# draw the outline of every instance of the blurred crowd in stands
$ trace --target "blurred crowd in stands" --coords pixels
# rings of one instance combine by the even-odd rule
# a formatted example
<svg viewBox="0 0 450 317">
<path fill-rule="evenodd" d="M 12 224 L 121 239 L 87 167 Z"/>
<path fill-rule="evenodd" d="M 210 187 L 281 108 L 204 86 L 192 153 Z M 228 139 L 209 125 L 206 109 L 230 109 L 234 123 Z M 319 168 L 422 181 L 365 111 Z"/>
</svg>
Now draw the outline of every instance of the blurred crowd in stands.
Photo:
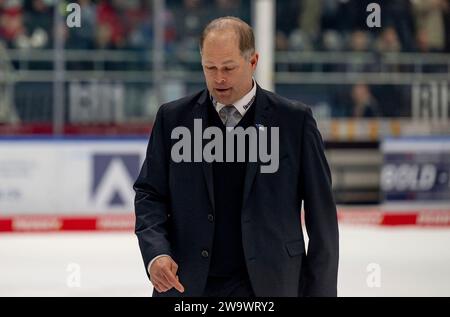
<svg viewBox="0 0 450 317">
<path fill-rule="evenodd" d="M 276 47 L 278 51 L 373 52 L 377 59 L 385 52 L 450 52 L 450 0 L 276 0 Z M 154 27 L 153 0 L 68 0 L 64 3 L 77 2 L 81 8 L 81 28 L 63 28 L 66 49 L 109 50 L 128 50 L 142 52 L 142 58 L 135 64 L 105 63 L 102 67 L 107 70 L 146 70 L 152 68 L 151 55 L 147 51 L 153 47 Z M 251 23 L 252 15 L 251 0 L 165 0 L 166 6 L 164 14 L 157 16 L 164 24 L 165 48 L 167 67 L 201 71 L 201 65 L 178 58 L 187 52 L 197 52 L 199 35 L 204 26 L 215 17 L 233 15 Z M 278 86 L 287 97 L 302 99 L 311 104 L 320 102 L 319 98 L 327 99 L 332 117 L 382 117 L 410 116 L 410 86 L 370 85 L 362 81 L 350 86 L 334 86 L 333 90 L 304 85 L 300 91 L 296 85 Z M 53 45 L 54 0 L 0 0 L 0 46 L 12 49 L 51 49 Z M 416 72 L 415 65 L 384 65 L 377 60 L 368 62 L 362 54 L 356 54 L 351 60 L 333 65 L 324 63 L 319 70 L 323 72 L 367 72 L 386 71 Z M 36 94 L 45 94 L 46 101 L 51 95 L 51 85 L 46 85 L 47 91 L 37 84 L 30 83 L 22 86 L 16 85 L 15 104 L 18 109 L 29 109 L 30 100 L 36 100 Z M 381 8 L 381 28 L 369 28 L 366 23 L 368 3 L 377 2 Z M 302 63 L 277 63 L 276 71 L 317 72 L 314 64 L 308 62 Z M 67 70 L 90 70 L 98 68 L 88 62 L 66 63 Z M 449 65 L 442 66 L 430 65 L 421 66 L 420 71 L 426 73 L 447 73 Z M 52 69 L 52 63 L 50 59 L 46 63 L 33 61 L 25 65 L 31 69 Z M 22 121 L 30 116 L 21 115 Z M 19 63 L 12 61 L 15 68 Z M 23 102 L 17 96 L 25 98 Z"/>
<path fill-rule="evenodd" d="M 66 28 L 64 32 L 66 43 L 66 48 L 73 49 L 151 49 L 153 37 L 153 19 L 152 8 L 153 0 L 79 0 L 72 2 L 77 2 L 81 8 L 81 28 Z M 205 24 L 210 20 L 219 16 L 226 15 L 239 16 L 247 20 L 249 19 L 249 4 L 244 5 L 238 0 L 219 0 L 211 1 L 191 0 L 175 1 L 167 0 L 165 14 L 160 19 L 165 23 L 165 41 L 167 50 L 171 50 L 176 46 L 181 50 L 188 48 L 196 48 L 198 36 Z M 4 41 L 9 48 L 51 48 L 53 35 L 53 0 L 0 0 L 0 41 Z"/>
<path fill-rule="evenodd" d="M 318 50 L 345 51 L 418 52 L 450 52 L 450 1 L 446 0 L 298 0 L 296 1 L 278 1 L 283 3 L 278 5 L 277 14 L 278 27 L 277 46 L 279 50 Z M 367 17 L 370 13 L 365 10 L 370 3 L 378 3 L 381 8 L 381 28 L 368 28 L 366 22 Z"/>
<path fill-rule="evenodd" d="M 277 23 L 276 44 L 278 50 L 324 50 L 329 51 L 450 52 L 450 0 L 280 0 L 276 3 L 276 19 Z M 81 16 L 82 28 L 65 29 L 66 47 L 76 49 L 146 49 L 152 46 L 153 30 L 152 0 L 77 0 L 81 7 Z M 196 49 L 199 33 L 207 22 L 218 16 L 231 15 L 237 16 L 247 21 L 251 20 L 251 0 L 166 0 L 166 11 L 161 18 L 165 25 L 166 50 L 176 50 Z M 53 0 L 0 0 L 0 40 L 5 42 L 9 48 L 52 48 Z M 381 6 L 381 28 L 368 28 L 366 24 L 367 5 L 373 1 Z"/>
</svg>

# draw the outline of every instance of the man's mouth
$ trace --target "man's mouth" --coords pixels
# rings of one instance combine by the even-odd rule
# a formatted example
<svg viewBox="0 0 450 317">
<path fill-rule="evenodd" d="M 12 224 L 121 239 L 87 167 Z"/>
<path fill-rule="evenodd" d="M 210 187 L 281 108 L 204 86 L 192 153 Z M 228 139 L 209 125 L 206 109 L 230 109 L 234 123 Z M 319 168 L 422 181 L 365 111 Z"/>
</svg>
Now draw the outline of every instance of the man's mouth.
<svg viewBox="0 0 450 317">
<path fill-rule="evenodd" d="M 220 88 L 222 89 L 216 88 L 216 91 L 220 93 L 223 93 L 228 91 L 232 88 Z"/>
</svg>

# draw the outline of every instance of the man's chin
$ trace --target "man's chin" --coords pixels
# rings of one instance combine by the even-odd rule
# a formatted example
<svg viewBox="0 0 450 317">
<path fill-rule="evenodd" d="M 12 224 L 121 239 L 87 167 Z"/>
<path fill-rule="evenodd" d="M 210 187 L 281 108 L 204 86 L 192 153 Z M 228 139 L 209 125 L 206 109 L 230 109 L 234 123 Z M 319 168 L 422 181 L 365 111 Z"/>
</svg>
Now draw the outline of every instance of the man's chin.
<svg viewBox="0 0 450 317">
<path fill-rule="evenodd" d="M 232 92 L 233 91 L 229 90 L 222 92 L 215 90 L 215 92 L 213 95 L 215 100 L 223 104 L 227 104 L 232 103 L 233 99 Z"/>
<path fill-rule="evenodd" d="M 213 96 L 216 101 L 220 103 L 225 105 L 232 104 L 231 98 L 226 98 L 219 96 L 215 95 L 217 96 Z"/>
</svg>

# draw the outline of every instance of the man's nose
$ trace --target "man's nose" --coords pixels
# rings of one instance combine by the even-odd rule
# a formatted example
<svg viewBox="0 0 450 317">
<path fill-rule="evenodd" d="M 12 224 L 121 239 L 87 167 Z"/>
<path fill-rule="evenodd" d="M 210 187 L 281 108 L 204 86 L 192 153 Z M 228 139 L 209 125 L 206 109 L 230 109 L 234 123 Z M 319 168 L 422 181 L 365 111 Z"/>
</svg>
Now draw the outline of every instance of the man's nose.
<svg viewBox="0 0 450 317">
<path fill-rule="evenodd" d="M 219 71 L 218 73 L 217 71 L 217 76 L 215 78 L 215 83 L 218 84 L 224 84 L 226 82 L 226 78 L 223 73 Z"/>
<path fill-rule="evenodd" d="M 221 77 L 219 77 L 215 79 L 215 83 L 219 85 L 224 84 L 226 82 L 225 78 Z"/>
</svg>

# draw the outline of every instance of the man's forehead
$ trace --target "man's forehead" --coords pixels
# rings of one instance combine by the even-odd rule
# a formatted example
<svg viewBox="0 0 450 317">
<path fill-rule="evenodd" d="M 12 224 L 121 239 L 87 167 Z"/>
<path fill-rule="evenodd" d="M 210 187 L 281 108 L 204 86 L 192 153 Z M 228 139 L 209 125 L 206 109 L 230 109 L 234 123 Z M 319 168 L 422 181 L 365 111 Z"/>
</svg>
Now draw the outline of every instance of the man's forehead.
<svg viewBox="0 0 450 317">
<path fill-rule="evenodd" d="M 217 64 L 224 65 L 236 63 L 239 63 L 240 53 L 239 42 L 237 38 L 235 33 L 231 30 L 227 30 L 223 33 L 220 33 L 213 31 L 206 37 L 203 45 L 202 54 L 202 64 Z"/>
</svg>

